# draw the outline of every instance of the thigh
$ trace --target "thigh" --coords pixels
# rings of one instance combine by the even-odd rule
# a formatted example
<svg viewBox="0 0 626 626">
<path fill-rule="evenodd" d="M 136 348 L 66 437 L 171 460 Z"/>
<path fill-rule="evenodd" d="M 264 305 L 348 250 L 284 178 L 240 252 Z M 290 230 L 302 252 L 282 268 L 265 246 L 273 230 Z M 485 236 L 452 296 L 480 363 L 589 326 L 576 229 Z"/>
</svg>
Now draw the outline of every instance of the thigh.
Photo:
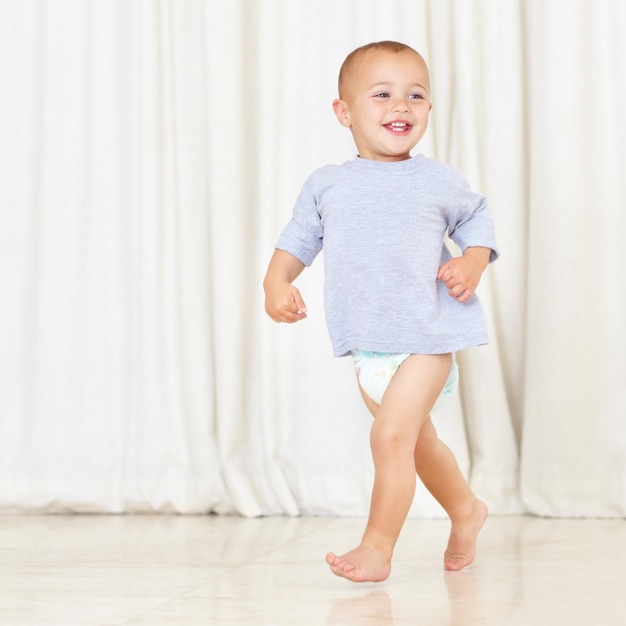
<svg viewBox="0 0 626 626">
<path fill-rule="evenodd" d="M 363 389 L 357 375 L 356 378 L 359 391 L 366 406 L 369 411 L 374 418 L 377 414 L 380 408 L 380 405 L 369 397 Z"/>
<path fill-rule="evenodd" d="M 420 426 L 430 413 L 446 381 L 450 371 L 452 360 L 451 354 L 435 355 L 420 355 L 412 354 L 400 366 L 392 378 L 383 396 L 380 408 L 377 413 L 377 417 L 382 415 L 389 419 L 413 421 L 417 420 Z"/>
</svg>

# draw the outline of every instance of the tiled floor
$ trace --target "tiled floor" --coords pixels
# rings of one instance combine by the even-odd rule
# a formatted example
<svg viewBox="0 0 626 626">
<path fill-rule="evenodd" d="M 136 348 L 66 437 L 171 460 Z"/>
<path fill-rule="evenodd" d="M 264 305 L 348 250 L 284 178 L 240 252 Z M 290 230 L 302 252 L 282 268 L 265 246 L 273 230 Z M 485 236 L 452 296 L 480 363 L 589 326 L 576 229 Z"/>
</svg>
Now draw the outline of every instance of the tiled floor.
<svg viewBox="0 0 626 626">
<path fill-rule="evenodd" d="M 626 520 L 550 520 L 527 517 L 492 517 L 487 521 L 480 538 L 478 559 L 465 572 L 443 572 L 441 557 L 449 528 L 445 521 L 408 520 L 397 548 L 391 578 L 384 583 L 357 585 L 334 577 L 322 559 L 327 550 L 341 551 L 351 548 L 362 531 L 363 520 L 327 518 L 276 518 L 254 519 L 206 516 L 36 516 L 30 517 L 0 517 L 0 626 L 99 625 L 196 626 L 488 626 L 624 626 L 626 622 Z"/>
</svg>

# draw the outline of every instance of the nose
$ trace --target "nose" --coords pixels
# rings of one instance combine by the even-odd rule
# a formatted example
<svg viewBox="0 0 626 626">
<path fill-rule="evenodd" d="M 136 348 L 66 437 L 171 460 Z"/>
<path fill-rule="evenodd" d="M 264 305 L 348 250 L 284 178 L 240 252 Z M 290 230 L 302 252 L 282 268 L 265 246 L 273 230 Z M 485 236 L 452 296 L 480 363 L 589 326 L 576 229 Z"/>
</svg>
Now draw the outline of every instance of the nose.
<svg viewBox="0 0 626 626">
<path fill-rule="evenodd" d="M 402 112 L 400 111 L 405 112 L 409 110 L 409 108 L 407 102 L 403 99 L 405 98 L 397 98 L 392 104 L 392 109 L 393 111 Z"/>
</svg>

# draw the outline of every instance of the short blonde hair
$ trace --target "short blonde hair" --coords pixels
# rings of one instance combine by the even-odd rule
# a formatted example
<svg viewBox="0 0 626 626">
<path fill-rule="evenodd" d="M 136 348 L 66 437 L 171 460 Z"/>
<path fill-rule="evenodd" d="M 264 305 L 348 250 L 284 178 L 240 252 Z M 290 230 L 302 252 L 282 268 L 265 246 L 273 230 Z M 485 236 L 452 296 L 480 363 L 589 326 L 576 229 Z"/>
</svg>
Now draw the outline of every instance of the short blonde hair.
<svg viewBox="0 0 626 626">
<path fill-rule="evenodd" d="M 399 53 L 408 51 L 414 53 L 423 61 L 422 57 L 416 50 L 409 46 L 399 42 L 386 40 L 382 41 L 369 43 L 359 47 L 352 51 L 345 59 L 340 69 L 338 80 L 338 89 L 339 97 L 342 98 L 347 80 L 360 58 L 370 51 L 374 50 L 395 53 Z"/>
</svg>

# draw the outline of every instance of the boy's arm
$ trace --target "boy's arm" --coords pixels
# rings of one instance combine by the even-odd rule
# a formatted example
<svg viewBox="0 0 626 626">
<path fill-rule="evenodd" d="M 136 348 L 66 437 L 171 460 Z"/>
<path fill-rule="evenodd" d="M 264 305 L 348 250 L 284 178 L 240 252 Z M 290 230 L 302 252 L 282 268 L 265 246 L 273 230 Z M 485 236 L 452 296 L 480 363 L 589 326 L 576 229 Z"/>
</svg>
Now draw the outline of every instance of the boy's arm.
<svg viewBox="0 0 626 626">
<path fill-rule="evenodd" d="M 481 277 L 489 262 L 490 256 L 492 252 L 491 248 L 481 247 L 467 247 L 462 256 L 450 259 L 439 268 L 437 278 L 443 281 L 449 290 L 449 295 L 456 298 L 461 303 L 466 302 L 474 293 L 479 283 Z"/>
<path fill-rule="evenodd" d="M 306 266 L 293 255 L 285 251 L 276 249 L 269 264 L 263 284 L 265 295 L 265 309 L 270 318 L 277 322 L 294 323 L 307 317 L 305 304 L 298 289 L 291 284 L 301 273 Z"/>
</svg>

